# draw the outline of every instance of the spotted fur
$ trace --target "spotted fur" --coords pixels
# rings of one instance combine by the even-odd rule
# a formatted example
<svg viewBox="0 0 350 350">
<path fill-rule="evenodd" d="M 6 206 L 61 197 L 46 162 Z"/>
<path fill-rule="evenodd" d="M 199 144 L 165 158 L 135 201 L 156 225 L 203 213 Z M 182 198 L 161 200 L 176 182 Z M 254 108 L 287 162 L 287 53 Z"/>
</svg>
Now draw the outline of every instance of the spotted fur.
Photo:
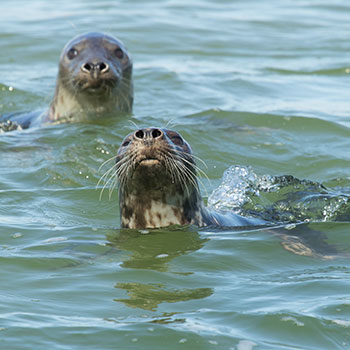
<svg viewBox="0 0 350 350">
<path fill-rule="evenodd" d="M 222 226 L 241 226 L 254 225 L 264 223 L 257 219 L 242 217 L 229 212 L 218 212 L 205 207 L 199 190 L 197 178 L 197 167 L 189 144 L 176 132 L 168 129 L 148 128 L 139 130 L 128 135 L 123 141 L 118 151 L 115 165 L 106 173 L 106 177 L 111 173 L 116 180 L 115 185 L 119 184 L 119 197 L 121 221 L 122 227 L 135 229 L 164 227 L 174 225 L 190 225 L 205 226 L 209 225 Z"/>
</svg>

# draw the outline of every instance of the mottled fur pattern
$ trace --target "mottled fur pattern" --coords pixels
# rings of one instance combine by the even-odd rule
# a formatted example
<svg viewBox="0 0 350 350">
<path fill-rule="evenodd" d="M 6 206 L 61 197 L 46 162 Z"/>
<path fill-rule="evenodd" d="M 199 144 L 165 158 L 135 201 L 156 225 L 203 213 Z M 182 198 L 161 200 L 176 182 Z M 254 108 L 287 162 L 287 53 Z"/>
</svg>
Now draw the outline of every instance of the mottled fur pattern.
<svg viewBox="0 0 350 350">
<path fill-rule="evenodd" d="M 188 144 L 179 138 L 178 134 L 170 131 L 151 128 L 138 131 L 128 136 L 124 141 L 118 153 L 117 162 L 117 168 L 119 185 L 119 193 L 122 227 L 141 228 L 160 227 L 174 225 L 201 224 L 192 218 L 200 217 L 199 212 L 200 195 L 195 177 L 194 165 Z"/>
<path fill-rule="evenodd" d="M 197 179 L 197 168 L 189 144 L 176 132 L 171 130 L 155 128 L 139 129 L 126 137 L 119 148 L 115 166 L 106 173 L 107 177 L 112 172 L 112 177 L 116 177 L 119 188 L 119 198 L 122 227 L 137 229 L 163 227 L 174 225 L 190 225 L 205 226 L 209 225 L 222 226 L 244 226 L 264 223 L 258 219 L 242 217 L 229 212 L 218 212 L 205 207 L 199 190 Z"/>
</svg>

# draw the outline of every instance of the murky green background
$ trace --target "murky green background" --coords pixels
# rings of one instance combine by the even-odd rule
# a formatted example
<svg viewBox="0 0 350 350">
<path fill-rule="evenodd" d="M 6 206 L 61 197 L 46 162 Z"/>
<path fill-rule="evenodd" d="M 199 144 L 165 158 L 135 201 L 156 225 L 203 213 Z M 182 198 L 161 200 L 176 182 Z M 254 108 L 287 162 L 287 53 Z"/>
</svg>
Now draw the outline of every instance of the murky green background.
<svg viewBox="0 0 350 350">
<path fill-rule="evenodd" d="M 132 121 L 140 126 L 165 126 L 168 122 L 190 142 L 195 153 L 207 162 L 206 172 L 212 182 L 206 184 L 208 195 L 220 185 L 222 174 L 230 165 L 250 166 L 254 173 L 262 175 L 290 175 L 323 183 L 341 194 L 350 193 L 350 98 L 350 6 L 347 0 L 225 1 L 185 0 L 171 1 L 64 1 L 22 1 L 0 2 L 0 113 L 45 109 L 53 95 L 59 54 L 64 44 L 76 34 L 94 30 L 109 32 L 123 40 L 131 52 L 134 60 L 135 103 L 133 116 L 125 119 L 110 118 L 96 122 L 54 126 L 0 135 L 0 349 L 73 350 L 90 349 L 226 349 L 230 350 L 273 349 L 350 349 L 350 262 L 349 258 L 327 259 L 295 255 L 281 248 L 282 238 L 263 230 L 160 230 L 149 234 L 119 229 L 119 213 L 116 192 L 109 201 L 107 193 L 100 199 L 96 184 L 103 172 L 97 170 L 102 162 L 114 155 L 123 137 L 134 128 Z M 346 248 L 349 244 L 350 226 L 346 210 L 341 220 L 321 220 L 310 227 L 326 235 L 330 243 Z"/>
</svg>

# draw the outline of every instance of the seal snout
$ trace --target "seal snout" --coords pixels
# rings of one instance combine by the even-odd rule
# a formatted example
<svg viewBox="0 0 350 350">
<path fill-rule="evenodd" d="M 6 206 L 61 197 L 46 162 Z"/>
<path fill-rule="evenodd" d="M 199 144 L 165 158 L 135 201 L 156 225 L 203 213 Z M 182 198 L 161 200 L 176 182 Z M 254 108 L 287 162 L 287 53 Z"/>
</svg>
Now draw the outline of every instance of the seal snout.
<svg viewBox="0 0 350 350">
<path fill-rule="evenodd" d="M 86 62 L 81 65 L 81 70 L 85 73 L 91 74 L 93 75 L 94 73 L 101 74 L 106 73 L 108 72 L 110 68 L 108 63 L 101 61 L 103 62 L 92 63 L 94 62 Z"/>
<path fill-rule="evenodd" d="M 162 163 L 162 152 L 159 152 L 159 149 L 162 148 L 160 141 L 164 139 L 162 130 L 157 128 L 143 128 L 145 129 L 140 129 L 134 132 L 133 137 L 133 141 L 138 150 L 138 154 L 137 161 L 138 165 L 149 167 L 153 167 Z"/>
<path fill-rule="evenodd" d="M 139 141 L 150 141 L 155 140 L 162 137 L 163 136 L 163 132 L 161 129 L 155 128 L 148 128 L 144 129 L 141 129 L 137 130 L 134 134 L 134 139 L 138 140 Z"/>
</svg>

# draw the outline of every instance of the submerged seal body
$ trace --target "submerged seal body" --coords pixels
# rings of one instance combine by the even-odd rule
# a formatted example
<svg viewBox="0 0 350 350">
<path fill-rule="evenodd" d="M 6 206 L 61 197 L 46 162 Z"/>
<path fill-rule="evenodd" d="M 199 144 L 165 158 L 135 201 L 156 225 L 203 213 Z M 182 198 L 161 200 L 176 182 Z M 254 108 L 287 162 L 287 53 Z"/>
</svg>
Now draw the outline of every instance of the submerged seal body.
<svg viewBox="0 0 350 350">
<path fill-rule="evenodd" d="M 205 207 L 198 187 L 196 166 L 190 146 L 179 133 L 171 130 L 156 128 L 148 128 L 138 130 L 126 136 L 119 149 L 116 158 L 115 171 L 119 187 L 119 195 L 121 226 L 127 228 L 151 228 L 164 227 L 172 225 L 223 226 L 248 226 L 266 224 L 262 220 L 240 216 L 228 211 L 216 211 Z"/>
<path fill-rule="evenodd" d="M 48 110 L 43 113 L 21 113 L 0 117 L 0 130 L 6 131 L 16 129 L 23 128 L 44 123 L 54 123 L 73 122 L 120 112 L 131 113 L 133 102 L 132 61 L 130 55 L 122 42 L 110 35 L 97 32 L 90 32 L 78 36 L 69 41 L 63 49 L 60 58 L 54 98 L 52 100 Z"/>
</svg>

